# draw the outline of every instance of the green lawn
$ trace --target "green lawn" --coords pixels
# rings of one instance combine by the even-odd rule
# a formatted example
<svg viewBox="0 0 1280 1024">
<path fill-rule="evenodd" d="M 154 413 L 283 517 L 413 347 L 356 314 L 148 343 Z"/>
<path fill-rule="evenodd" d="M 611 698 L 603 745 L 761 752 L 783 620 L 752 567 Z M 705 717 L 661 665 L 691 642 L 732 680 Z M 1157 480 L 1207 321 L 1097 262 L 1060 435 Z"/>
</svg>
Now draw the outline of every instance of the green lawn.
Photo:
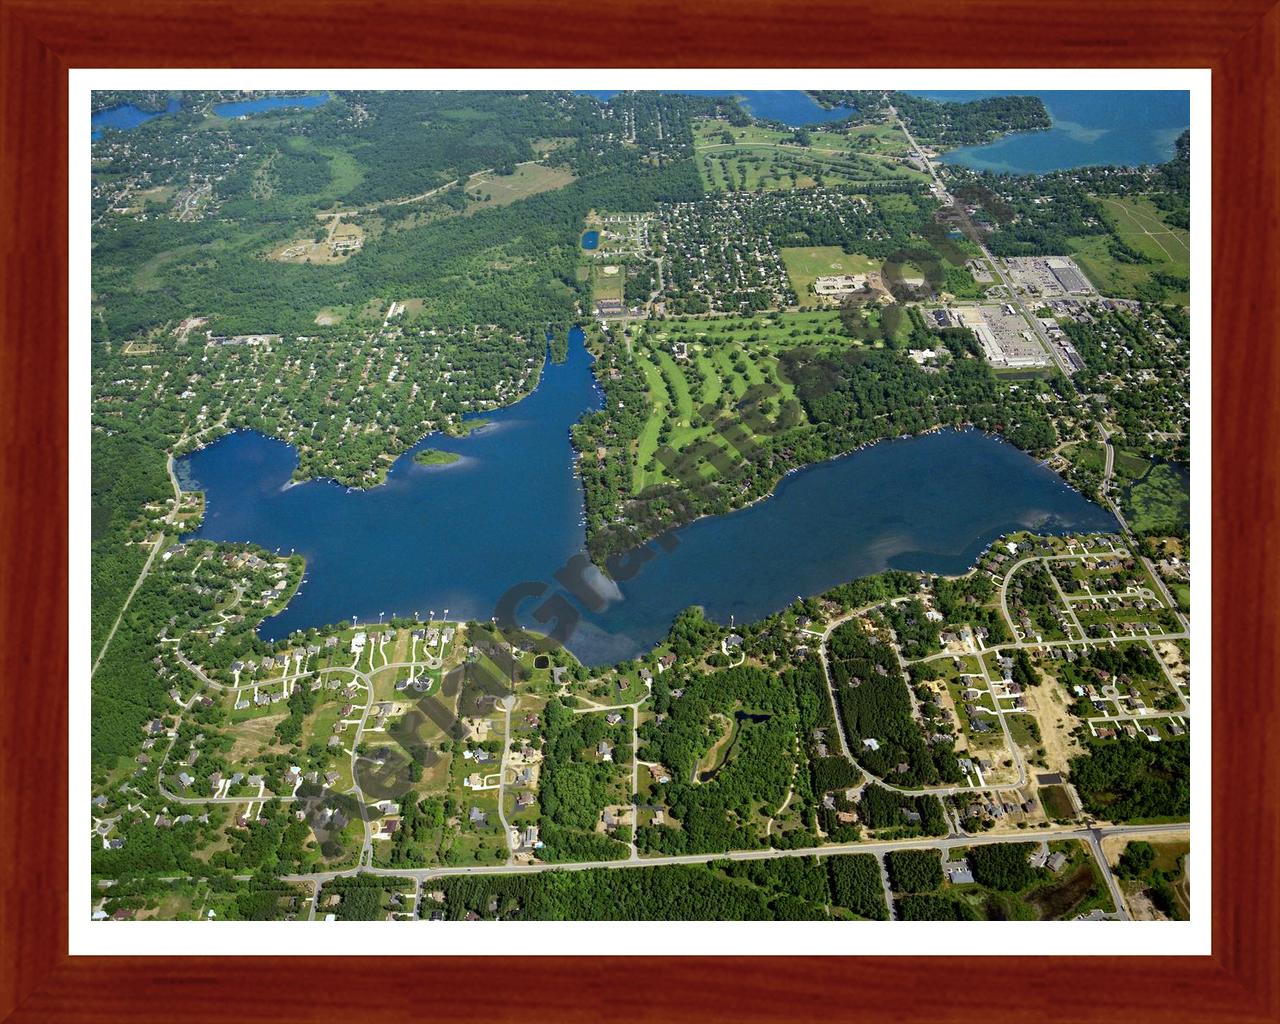
<svg viewBox="0 0 1280 1024">
<path fill-rule="evenodd" d="M 709 476 L 717 472 L 707 458 L 711 444 L 735 457 L 715 424 L 726 418 L 741 421 L 741 414 L 733 405 L 752 389 L 763 388 L 773 392 L 752 420 L 749 428 L 757 440 L 796 428 L 804 428 L 807 422 L 795 396 L 794 384 L 782 375 L 779 355 L 797 345 L 831 349 L 861 344 L 844 334 L 837 309 L 794 313 L 770 313 L 749 317 L 681 318 L 638 326 L 632 343 L 648 386 L 648 415 L 633 452 L 631 477 L 633 493 L 668 479 L 664 467 L 649 464 L 661 444 L 695 455 L 702 474 Z M 677 359 L 674 352 L 678 344 L 686 346 L 687 357 Z M 716 408 L 714 415 L 704 416 L 701 410 L 708 404 Z"/>
<path fill-rule="evenodd" d="M 925 180 L 926 176 L 894 159 L 905 152 L 905 139 L 888 125 L 850 132 L 810 132 L 811 143 L 807 148 L 794 143 L 794 133 L 753 125 L 738 128 L 722 120 L 704 120 L 694 124 L 695 155 L 703 183 L 708 191 L 751 191 L 813 187 L 818 184 L 868 184 L 886 181 Z"/>
<path fill-rule="evenodd" d="M 810 288 L 817 277 L 845 274 L 858 274 L 880 270 L 880 262 L 860 254 L 847 254 L 839 246 L 783 248 L 780 251 L 794 291 L 803 305 L 817 301 L 817 296 L 811 295 Z"/>
<path fill-rule="evenodd" d="M 651 472 L 646 468 L 658 447 L 658 437 L 670 403 L 670 397 L 661 371 L 642 351 L 638 356 L 649 388 L 649 415 L 638 439 L 632 478 L 633 490 L 637 493 L 661 478 L 661 471 Z"/>
<path fill-rule="evenodd" d="M 656 354 L 670 393 L 674 398 L 675 415 L 685 426 L 694 418 L 694 408 L 688 382 L 683 371 L 677 364 L 671 353 L 664 349 L 657 349 Z"/>
</svg>

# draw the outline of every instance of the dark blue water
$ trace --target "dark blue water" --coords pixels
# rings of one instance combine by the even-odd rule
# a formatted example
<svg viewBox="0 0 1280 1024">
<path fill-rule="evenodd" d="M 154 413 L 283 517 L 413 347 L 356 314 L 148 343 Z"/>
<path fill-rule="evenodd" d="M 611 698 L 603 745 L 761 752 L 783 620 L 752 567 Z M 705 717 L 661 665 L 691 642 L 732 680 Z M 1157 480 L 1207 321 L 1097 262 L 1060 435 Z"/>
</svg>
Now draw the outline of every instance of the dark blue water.
<svg viewBox="0 0 1280 1024">
<path fill-rule="evenodd" d="M 270 640 L 309 626 L 398 613 L 488 620 L 513 584 L 544 584 L 537 597 L 520 605 L 526 623 L 544 600 L 564 592 L 555 575 L 584 545 L 581 486 L 573 470 L 568 426 L 601 402 L 579 331 L 573 331 L 566 363 L 546 366 L 539 387 L 522 402 L 486 416 L 492 423 L 463 439 L 431 435 L 419 445 L 457 452 L 463 460 L 449 466 L 419 467 L 408 453 L 395 462 L 385 485 L 361 493 L 321 480 L 286 488 L 296 462 L 292 447 L 250 432 L 235 433 L 179 462 L 183 485 L 205 489 L 208 513 L 197 536 L 301 552 L 309 562 L 304 587 L 281 615 L 264 624 L 262 634 Z M 1030 527 L 1046 532 L 1113 531 L 1116 521 L 1030 457 L 979 432 L 948 432 L 888 442 L 789 475 L 770 498 L 737 513 L 700 520 L 673 533 L 674 551 L 658 551 L 632 578 L 618 585 L 596 580 L 608 606 L 594 613 L 571 601 L 582 616 L 566 645 L 587 664 L 611 663 L 643 653 L 664 636 L 678 611 L 697 603 L 719 622 L 759 620 L 795 599 L 886 568 L 962 573 L 993 539 L 1011 530 Z"/>
<path fill-rule="evenodd" d="M 298 96 L 271 96 L 248 101 L 232 102 L 215 105 L 214 111 L 219 117 L 234 118 L 279 108 L 309 108 L 319 106 L 328 100 L 330 94 L 326 92 L 314 95 Z"/>
<path fill-rule="evenodd" d="M 854 113 L 852 108 L 823 109 L 803 90 L 665 90 L 669 92 L 706 96 L 737 97 L 753 116 L 763 119 L 777 121 L 796 127 L 844 120 Z M 583 90 L 584 93 L 606 101 L 617 94 L 620 90 Z"/>
<path fill-rule="evenodd" d="M 130 104 L 122 105 L 94 113 L 91 118 L 91 137 L 94 141 L 100 138 L 104 129 L 128 130 L 164 114 L 177 112 L 181 107 L 180 100 L 169 100 L 165 111 L 144 111 Z"/>
<path fill-rule="evenodd" d="M 599 237 L 599 232 L 594 230 L 583 233 L 581 244 L 583 249 L 588 250 L 593 250 L 598 247 Z"/>
<path fill-rule="evenodd" d="M 941 101 L 963 102 L 997 95 L 1035 95 L 1043 100 L 1054 122 L 1048 131 L 1011 134 L 991 144 L 956 149 L 944 155 L 943 161 L 1004 173 L 1037 173 L 1096 165 L 1132 166 L 1163 163 L 1173 156 L 1175 139 L 1190 125 L 1189 92 L 1185 91 L 994 91 L 912 92 L 918 96 Z"/>
</svg>

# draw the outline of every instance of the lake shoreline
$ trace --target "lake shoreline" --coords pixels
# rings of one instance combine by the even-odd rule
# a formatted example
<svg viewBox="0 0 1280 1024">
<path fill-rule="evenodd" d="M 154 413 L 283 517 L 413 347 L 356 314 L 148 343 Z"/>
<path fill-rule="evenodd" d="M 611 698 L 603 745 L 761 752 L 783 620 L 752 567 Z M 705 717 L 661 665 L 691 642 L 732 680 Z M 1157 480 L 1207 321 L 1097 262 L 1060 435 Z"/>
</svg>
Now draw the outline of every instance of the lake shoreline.
<svg viewBox="0 0 1280 1024">
<path fill-rule="evenodd" d="M 1061 476 L 996 435 L 938 425 L 924 434 L 884 438 L 782 474 L 768 493 L 746 506 L 679 525 L 678 544 L 654 549 L 629 579 L 591 579 L 600 566 L 587 570 L 585 494 L 570 428 L 602 401 L 594 358 L 575 330 L 565 362 L 547 365 L 535 390 L 521 402 L 482 414 L 492 425 L 463 437 L 432 436 L 414 448 L 442 448 L 470 462 L 466 472 L 398 472 L 393 462 L 385 485 L 361 489 L 281 487 L 298 463 L 294 445 L 242 430 L 185 457 L 179 469 L 206 497 L 204 518 L 192 537 L 290 550 L 306 558 L 308 586 L 258 632 L 269 641 L 312 626 L 381 612 L 409 615 L 414 608 L 448 607 L 456 618 L 486 621 L 515 594 L 525 594 L 515 616 L 530 626 L 547 600 L 558 597 L 579 617 L 566 644 L 584 664 L 613 663 L 650 649 L 665 636 L 679 611 L 698 604 L 713 621 L 757 621 L 796 598 L 895 567 L 948 575 L 963 573 L 994 538 L 1007 531 L 1048 526 L 1048 532 L 1110 532 L 1117 528 L 1110 514 L 1069 487 Z M 591 573 L 571 590 L 563 577 Z"/>
</svg>

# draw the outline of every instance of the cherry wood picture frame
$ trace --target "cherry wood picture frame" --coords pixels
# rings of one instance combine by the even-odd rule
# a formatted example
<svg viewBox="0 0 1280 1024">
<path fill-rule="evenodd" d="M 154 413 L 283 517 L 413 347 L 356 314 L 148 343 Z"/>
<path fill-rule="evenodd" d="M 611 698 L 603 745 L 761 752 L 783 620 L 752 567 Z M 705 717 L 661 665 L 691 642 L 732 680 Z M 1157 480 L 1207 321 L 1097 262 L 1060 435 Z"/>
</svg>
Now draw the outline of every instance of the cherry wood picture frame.
<svg viewBox="0 0 1280 1024">
<path fill-rule="evenodd" d="M 0 1020 L 132 1022 L 394 1020 L 861 1021 L 1265 1021 L 1280 1020 L 1277 859 L 1280 758 L 1271 743 L 1278 721 L 1276 511 L 1280 488 L 1277 222 L 1280 218 L 1280 7 L 1267 0 L 1077 0 L 1070 4 L 1006 0 L 841 0 L 576 3 L 571 0 L 502 0 L 473 7 L 397 0 L 277 0 L 269 4 L 144 0 L 0 0 L 0 260 L 4 260 L 0 310 L 0 634 L 5 654 L 0 689 Z M 488 958 L 70 957 L 67 952 L 67 702 L 87 700 L 88 665 L 68 666 L 68 318 L 68 69 L 78 67 L 497 67 L 600 66 L 623 67 L 1211 67 L 1213 114 L 1213 744 L 1213 905 L 1194 908 L 1213 917 L 1212 956 L 1096 958 L 905 957 L 697 958 L 638 956 Z"/>
</svg>

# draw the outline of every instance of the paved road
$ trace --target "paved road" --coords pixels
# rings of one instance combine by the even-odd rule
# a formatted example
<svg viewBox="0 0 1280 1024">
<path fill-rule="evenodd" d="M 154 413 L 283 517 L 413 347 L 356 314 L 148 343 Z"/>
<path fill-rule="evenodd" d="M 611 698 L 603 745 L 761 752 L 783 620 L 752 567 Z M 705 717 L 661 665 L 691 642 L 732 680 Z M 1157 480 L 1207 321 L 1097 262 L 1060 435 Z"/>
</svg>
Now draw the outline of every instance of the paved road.
<svg viewBox="0 0 1280 1024">
<path fill-rule="evenodd" d="M 1107 430 L 1103 426 L 1102 431 L 1106 457 L 1102 493 L 1105 501 L 1119 523 L 1136 556 L 1142 561 L 1184 630 L 1188 628 L 1188 621 L 1178 608 L 1178 604 L 1148 558 L 1141 555 L 1137 540 L 1124 517 L 1109 494 L 1109 486 L 1114 464 L 1114 454 Z M 980 234 L 970 226 L 969 238 L 979 247 L 1008 292 L 1011 303 L 1015 305 L 1033 329 L 1038 339 L 1070 383 L 1072 370 L 1057 348 L 1049 341 L 1039 320 L 1028 311 L 1019 294 L 1008 279 L 1002 265 L 987 249 Z M 890 105 L 889 110 L 897 121 L 916 154 L 930 173 L 944 200 L 955 205 L 932 162 L 923 152 L 894 108 Z"/>
<path fill-rule="evenodd" d="M 147 576 L 160 549 L 164 545 L 167 531 L 162 530 L 126 599 L 110 631 L 105 639 L 91 668 L 91 678 L 96 672 L 131 602 Z M 174 523 L 181 506 L 181 488 L 174 471 L 174 459 L 171 452 L 166 454 L 166 469 L 173 492 L 174 500 L 173 506 L 163 520 L 166 526 Z M 223 427 L 229 414 L 225 414 L 220 420 L 207 426 L 189 438 L 181 439 L 178 443 L 198 439 L 212 430 Z"/>
<path fill-rule="evenodd" d="M 899 125 L 917 157 L 928 172 L 939 190 L 940 198 L 954 207 L 969 226 L 967 237 L 978 246 L 995 273 L 1000 283 L 1007 291 L 1010 303 L 1015 306 L 1031 327 L 1040 343 L 1069 381 L 1073 370 L 1055 346 L 1051 343 L 1038 319 L 1027 310 L 1018 292 L 1007 276 L 1002 263 L 992 254 L 983 241 L 981 233 L 974 228 L 963 208 L 956 203 L 946 188 L 933 162 L 923 151 L 894 107 L 890 105 L 888 109 Z"/>
<path fill-rule="evenodd" d="M 1105 454 L 1104 475 L 1101 490 L 1104 501 L 1121 526 L 1122 530 L 1134 553 L 1140 560 L 1184 631 L 1189 629 L 1188 619 L 1180 610 L 1178 603 L 1155 568 L 1150 559 L 1140 553 L 1141 548 L 1129 525 L 1112 497 L 1110 487 L 1114 465 L 1114 447 L 1110 440 L 1110 433 L 1105 427 L 1100 425 Z"/>
<path fill-rule="evenodd" d="M 890 842 L 834 844 L 826 846 L 788 850 L 769 849 L 592 862 L 439 868 L 356 868 L 281 876 L 284 881 L 313 886 L 313 907 L 320 888 L 327 881 L 360 873 L 413 879 L 420 894 L 423 883 L 438 878 L 475 875 L 498 875 L 598 869 L 620 869 L 708 863 L 721 860 L 742 861 L 778 859 L 783 857 L 826 856 L 860 853 L 872 854 L 882 861 L 885 853 L 907 849 L 936 849 L 943 852 L 958 848 L 992 844 L 1075 839 L 1089 844 L 1120 915 L 1128 917 L 1121 892 L 1102 851 L 1102 840 L 1116 836 L 1141 837 L 1187 833 L 1189 823 L 1168 823 L 1155 825 L 1094 826 L 1058 827 L 1013 834 L 958 835 L 943 837 L 918 837 Z M 97 889 L 109 888 L 117 880 L 99 879 L 95 883 Z M 161 881 L 182 881 L 188 876 L 162 876 Z M 248 881 L 249 875 L 236 875 L 236 881 Z M 888 881 L 882 877 L 888 899 Z"/>
<path fill-rule="evenodd" d="M 913 599 L 916 595 L 912 594 L 886 601 L 879 602 L 856 609 L 834 619 L 820 635 L 819 656 L 831 701 L 842 753 L 862 775 L 864 785 L 872 783 L 894 792 L 915 796 L 931 795 L 938 796 L 950 796 L 962 792 L 970 792 L 977 788 L 1006 789 L 1019 788 L 1027 782 L 1025 766 L 1003 715 L 998 716 L 1011 755 L 1020 770 L 1018 780 L 1012 783 L 982 787 L 960 784 L 934 787 L 910 788 L 898 786 L 872 774 L 853 757 L 844 730 L 835 691 L 835 685 L 826 654 L 826 643 L 831 633 L 842 624 L 875 608 L 899 603 Z M 895 646 L 895 651 L 905 672 L 906 664 Z M 983 662 L 984 676 L 987 671 Z"/>
<path fill-rule="evenodd" d="M 151 550 L 112 627 L 104 641 L 92 666 L 91 677 L 95 674 L 127 610 L 150 570 L 155 558 L 166 541 L 166 532 L 162 530 Z M 166 467 L 174 495 L 174 505 L 163 521 L 167 524 L 172 524 L 181 504 L 181 490 L 173 469 L 173 455 L 168 453 Z"/>
<path fill-rule="evenodd" d="M 1020 568 L 1033 562 L 1051 560 L 1081 560 L 1092 557 L 1104 557 L 1108 552 L 1089 550 L 1084 552 L 1052 555 L 1036 555 L 1028 556 L 1016 562 L 1005 574 L 1000 587 L 1000 600 L 1002 614 L 1012 634 L 1016 639 L 1019 635 L 1009 612 L 1007 602 L 1008 588 L 1013 577 Z M 1059 586 L 1059 592 L 1066 607 L 1066 597 Z M 1080 626 L 1082 634 L 1084 640 L 1083 627 Z"/>
<path fill-rule="evenodd" d="M 722 860 L 737 861 L 768 860 L 782 858 L 867 853 L 879 856 L 895 850 L 910 849 L 936 849 L 942 851 L 979 845 L 1071 839 L 1085 841 L 1100 856 L 1100 840 L 1113 836 L 1177 833 L 1187 832 L 1188 823 L 1170 823 L 1161 825 L 1067 826 L 1013 833 L 928 837 L 869 843 L 861 842 L 782 850 L 773 848 L 644 858 L 637 861 L 627 859 L 556 864 L 547 863 L 461 867 L 405 868 L 363 868 L 365 873 L 425 881 L 452 876 L 497 875 L 599 869 L 621 870 L 647 867 L 704 864 Z M 286 882 L 326 881 L 359 873 L 363 869 L 348 869 L 282 876 Z M 1099 863 L 1105 877 L 1111 875 L 1103 858 Z M 1118 888 L 1112 888 L 1113 898 L 1118 897 Z"/>
</svg>

